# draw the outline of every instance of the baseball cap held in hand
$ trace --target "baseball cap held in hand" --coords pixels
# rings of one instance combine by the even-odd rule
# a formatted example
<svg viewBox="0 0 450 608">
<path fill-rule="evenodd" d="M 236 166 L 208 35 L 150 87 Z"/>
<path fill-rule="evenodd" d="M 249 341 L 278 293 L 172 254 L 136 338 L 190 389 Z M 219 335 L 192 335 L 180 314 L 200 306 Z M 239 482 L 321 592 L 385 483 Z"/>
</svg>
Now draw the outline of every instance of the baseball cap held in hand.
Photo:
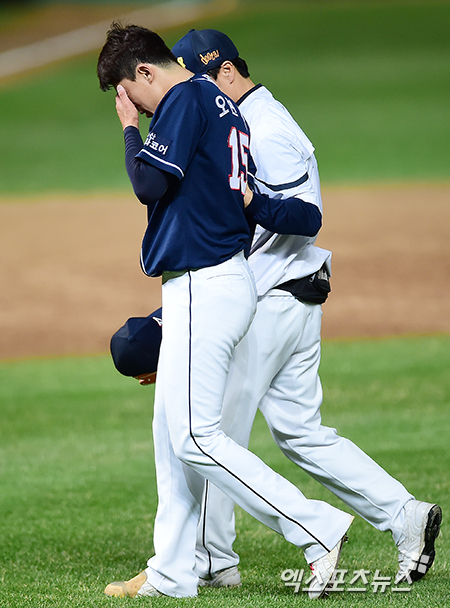
<svg viewBox="0 0 450 608">
<path fill-rule="evenodd" d="M 135 377 L 156 372 L 162 336 L 162 309 L 160 308 L 147 317 L 131 317 L 126 322 L 111 338 L 110 349 L 115 367 L 122 375 Z"/>
<path fill-rule="evenodd" d="M 172 51 L 179 63 L 194 73 L 202 73 L 212 68 L 220 66 L 223 62 L 227 60 L 231 61 L 237 58 L 239 54 L 237 48 L 228 36 L 221 32 L 216 30 L 210 29 L 199 30 L 191 29 L 188 33 L 175 44 Z"/>
</svg>

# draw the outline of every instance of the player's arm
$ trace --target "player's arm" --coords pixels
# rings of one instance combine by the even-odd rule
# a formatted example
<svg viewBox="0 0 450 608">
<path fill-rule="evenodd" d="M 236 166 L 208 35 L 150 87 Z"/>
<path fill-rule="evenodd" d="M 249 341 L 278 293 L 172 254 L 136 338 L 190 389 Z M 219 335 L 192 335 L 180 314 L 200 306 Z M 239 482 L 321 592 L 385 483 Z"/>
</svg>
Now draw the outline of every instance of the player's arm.
<svg viewBox="0 0 450 608">
<path fill-rule="evenodd" d="M 162 198 L 170 184 L 170 176 L 162 170 L 149 164 L 135 156 L 141 151 L 143 144 L 139 129 L 139 113 L 135 105 L 129 98 L 124 88 L 120 84 L 117 88 L 116 105 L 116 110 L 124 132 L 125 146 L 125 161 L 127 172 L 136 195 L 142 204 L 148 205 L 152 205 Z"/>
<path fill-rule="evenodd" d="M 135 193 L 141 203 L 147 205 L 152 205 L 162 198 L 169 186 L 173 177 L 166 172 L 136 157 L 142 149 L 143 143 L 139 130 L 134 126 L 127 126 L 124 131 L 125 147 L 125 161 L 127 172 Z"/>
<path fill-rule="evenodd" d="M 322 215 L 320 209 L 315 205 L 296 197 L 286 198 L 273 198 L 266 195 L 253 192 L 248 188 L 244 198 L 247 218 L 260 225 L 267 230 L 280 234 L 287 234 L 313 237 L 318 233 L 322 225 Z"/>
<path fill-rule="evenodd" d="M 200 102 L 201 96 L 199 90 L 183 82 L 172 88 L 158 107 L 153 118 L 150 131 L 144 143 L 136 126 L 130 117 L 122 120 L 126 141 L 126 160 L 127 170 L 135 192 L 140 201 L 144 204 L 151 207 L 166 194 L 168 201 L 170 194 L 183 178 L 195 152 L 197 141 L 202 137 L 205 120 Z M 124 104 L 128 101 L 123 98 Z"/>
</svg>

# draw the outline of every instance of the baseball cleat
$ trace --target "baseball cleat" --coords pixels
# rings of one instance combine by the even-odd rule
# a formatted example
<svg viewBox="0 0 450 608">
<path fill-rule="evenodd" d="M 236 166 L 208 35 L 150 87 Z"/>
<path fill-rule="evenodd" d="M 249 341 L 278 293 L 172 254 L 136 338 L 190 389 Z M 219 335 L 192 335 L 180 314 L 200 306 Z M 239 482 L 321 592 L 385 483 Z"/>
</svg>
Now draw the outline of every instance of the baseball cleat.
<svg viewBox="0 0 450 608">
<path fill-rule="evenodd" d="M 210 578 L 199 578 L 198 586 L 203 587 L 236 587 L 241 585 L 241 581 L 240 574 L 237 567 L 233 566 L 219 571 L 210 575 Z"/>
<path fill-rule="evenodd" d="M 119 581 L 108 584 L 104 591 L 105 594 L 112 597 L 127 597 L 134 598 L 138 596 L 147 596 L 158 597 L 163 595 L 147 581 L 147 574 L 143 571 L 128 581 Z"/>
<path fill-rule="evenodd" d="M 432 566 L 435 556 L 435 541 L 439 535 L 442 518 L 442 510 L 438 505 L 410 499 L 405 506 L 405 521 L 401 540 L 398 544 L 399 556 L 399 569 L 395 579 L 396 584 L 406 581 L 412 583 L 422 578 Z"/>
<path fill-rule="evenodd" d="M 327 587 L 334 575 L 338 566 L 341 551 L 344 541 L 345 543 L 348 539 L 347 535 L 344 535 L 334 548 L 329 553 L 310 564 L 311 571 L 314 576 L 308 588 L 308 594 L 310 599 L 318 599 L 327 595 Z"/>
</svg>

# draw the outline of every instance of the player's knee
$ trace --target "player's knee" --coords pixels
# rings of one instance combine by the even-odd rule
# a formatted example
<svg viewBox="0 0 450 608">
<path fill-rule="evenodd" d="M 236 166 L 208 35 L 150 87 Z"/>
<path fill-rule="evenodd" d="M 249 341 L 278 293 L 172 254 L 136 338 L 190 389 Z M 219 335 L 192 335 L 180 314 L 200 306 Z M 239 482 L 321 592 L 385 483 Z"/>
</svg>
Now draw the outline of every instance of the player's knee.
<svg viewBox="0 0 450 608">
<path fill-rule="evenodd" d="M 192 466 L 194 464 L 198 461 L 199 450 L 195 442 L 191 436 L 187 435 L 188 436 L 178 436 L 173 442 L 173 447 L 175 454 L 179 460 L 185 464 Z"/>
<path fill-rule="evenodd" d="M 206 435 L 192 433 L 183 437 L 178 437 L 173 443 L 173 447 L 175 454 L 183 463 L 194 467 L 199 464 L 202 464 L 206 456 L 214 448 L 214 438 L 208 435 Z"/>
<path fill-rule="evenodd" d="M 337 434 L 335 429 L 325 427 L 321 427 L 318 431 L 314 431 L 294 437 L 279 436 L 274 438 L 278 446 L 289 458 L 291 454 L 309 459 L 311 450 L 326 449 L 335 446 L 344 440 Z"/>
</svg>

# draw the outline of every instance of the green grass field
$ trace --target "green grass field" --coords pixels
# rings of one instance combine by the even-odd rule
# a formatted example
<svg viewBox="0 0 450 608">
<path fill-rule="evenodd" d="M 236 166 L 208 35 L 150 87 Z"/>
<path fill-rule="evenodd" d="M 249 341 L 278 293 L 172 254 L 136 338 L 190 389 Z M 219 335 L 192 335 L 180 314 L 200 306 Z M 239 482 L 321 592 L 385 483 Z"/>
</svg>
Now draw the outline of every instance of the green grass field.
<svg viewBox="0 0 450 608">
<path fill-rule="evenodd" d="M 235 40 L 243 57 L 247 59 L 253 80 L 265 83 L 290 110 L 316 146 L 323 182 L 418 181 L 449 180 L 450 124 L 448 113 L 450 93 L 450 2 L 429 0 L 388 2 L 375 0 L 336 2 L 326 0 L 315 2 L 279 1 L 243 1 L 240 9 L 226 17 L 197 22 L 196 28 L 211 27 L 224 30 Z M 30 195 L 56 191 L 89 191 L 127 189 L 129 184 L 123 167 L 121 126 L 115 114 L 113 93 L 101 93 L 96 76 L 96 55 L 89 55 L 0 86 L 0 155 L 2 159 L 0 194 Z M 186 28 L 176 28 L 163 34 L 171 46 L 185 33 Z M 145 118 L 142 123 L 144 133 L 149 127 Z"/>
<path fill-rule="evenodd" d="M 103 595 L 104 585 L 113 580 L 130 577 L 141 570 L 152 553 L 152 527 L 156 504 L 151 434 L 152 387 L 143 387 L 117 373 L 108 356 L 0 363 L 1 424 L 0 429 L 0 468 L 1 608 L 132 605 L 134 600 L 112 600 Z M 446 606 L 450 600 L 448 573 L 450 553 L 446 539 L 446 514 L 450 509 L 450 455 L 448 449 L 450 414 L 450 337 L 431 337 L 352 342 L 325 342 L 321 371 L 325 392 L 322 421 L 355 441 L 419 498 L 439 502 L 444 510 L 443 534 L 439 540 L 436 563 L 426 578 L 406 593 L 373 593 L 371 585 L 365 593 L 334 594 L 328 601 L 338 605 L 353 606 L 404 605 L 406 594 L 414 607 Z M 236 548 L 241 556 L 242 588 L 235 590 L 201 590 L 197 599 L 142 599 L 139 603 L 156 605 L 261 607 L 303 605 L 311 601 L 283 585 L 279 575 L 286 569 L 306 568 L 305 560 L 297 549 L 238 509 Z M 351 528 L 351 538 L 343 552 L 341 567 L 351 572 L 363 569 L 392 577 L 396 570 L 396 550 L 388 534 L 378 532 L 358 517 Z M 252 437 L 252 448 L 272 466 L 297 484 L 308 497 L 328 500 L 338 506 L 343 504 L 283 457 L 273 443 L 262 418 L 258 417 Z"/>
<path fill-rule="evenodd" d="M 112 600 L 102 594 L 106 583 L 135 575 L 152 553 L 152 531 L 156 502 L 151 430 L 153 388 L 144 388 L 117 373 L 107 355 L 96 357 L 0 362 L 0 608 L 51 608 L 137 605 L 135 600 Z M 211 27 L 227 31 L 238 44 L 256 82 L 262 81 L 287 105 L 317 147 L 323 183 L 450 180 L 448 102 L 450 94 L 450 1 L 263 1 L 243 2 L 240 10 L 226 18 L 198 21 L 196 28 Z M 433 570 L 408 593 L 374 593 L 369 584 L 365 593 L 334 593 L 326 602 L 341 606 L 385 606 L 444 607 L 450 605 L 450 551 L 446 534 L 450 500 L 450 373 L 450 336 L 435 336 L 374 341 L 324 342 L 321 372 L 325 395 L 322 421 L 356 442 L 420 499 L 436 501 L 444 508 L 444 525 Z M 42 195 L 49 193 L 129 190 L 123 163 L 123 144 L 112 95 L 100 92 L 95 74 L 96 56 L 90 55 L 0 85 L 0 197 Z M 237 550 L 241 556 L 242 587 L 234 590 L 201 590 L 197 599 L 143 599 L 141 605 L 226 608 L 304 606 L 311 601 L 283 585 L 281 571 L 307 567 L 299 551 L 237 508 Z M 390 538 L 356 517 L 340 565 L 350 573 L 363 569 L 392 578 L 396 570 L 396 551 Z M 279 454 L 260 416 L 253 430 L 251 448 L 312 498 L 343 504 Z M 163 35 L 172 45 L 186 30 L 177 28 Z"/>
</svg>

